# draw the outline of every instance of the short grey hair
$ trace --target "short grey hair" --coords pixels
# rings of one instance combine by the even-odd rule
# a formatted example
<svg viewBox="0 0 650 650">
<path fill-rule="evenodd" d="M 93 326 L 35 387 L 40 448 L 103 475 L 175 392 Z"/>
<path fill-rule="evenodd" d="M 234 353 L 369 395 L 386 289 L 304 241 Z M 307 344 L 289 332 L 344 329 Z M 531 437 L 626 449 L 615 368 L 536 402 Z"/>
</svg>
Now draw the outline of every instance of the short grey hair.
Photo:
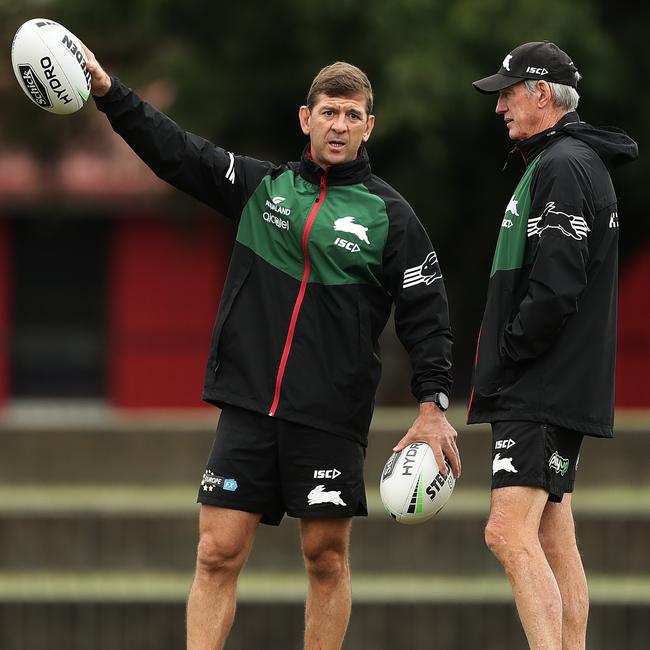
<svg viewBox="0 0 650 650">
<path fill-rule="evenodd" d="M 575 111 L 578 105 L 580 96 L 576 89 L 571 86 L 552 82 L 548 82 L 553 97 L 554 103 L 557 107 L 569 111 Z M 525 84 L 528 92 L 532 94 L 536 89 L 538 80 L 534 79 L 526 79 Z M 581 75 L 576 71 L 576 83 L 581 79 Z"/>
</svg>

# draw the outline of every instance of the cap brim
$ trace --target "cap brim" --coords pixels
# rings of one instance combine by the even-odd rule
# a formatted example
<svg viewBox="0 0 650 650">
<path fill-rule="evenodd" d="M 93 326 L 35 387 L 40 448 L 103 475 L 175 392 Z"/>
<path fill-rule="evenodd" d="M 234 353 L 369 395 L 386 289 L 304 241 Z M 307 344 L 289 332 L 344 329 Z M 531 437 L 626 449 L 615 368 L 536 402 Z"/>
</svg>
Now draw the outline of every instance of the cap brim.
<svg viewBox="0 0 650 650">
<path fill-rule="evenodd" d="M 472 85 L 480 92 L 486 94 L 491 94 L 496 93 L 508 87 L 517 83 L 522 80 L 521 78 L 508 76 L 498 73 L 473 82 Z"/>
</svg>

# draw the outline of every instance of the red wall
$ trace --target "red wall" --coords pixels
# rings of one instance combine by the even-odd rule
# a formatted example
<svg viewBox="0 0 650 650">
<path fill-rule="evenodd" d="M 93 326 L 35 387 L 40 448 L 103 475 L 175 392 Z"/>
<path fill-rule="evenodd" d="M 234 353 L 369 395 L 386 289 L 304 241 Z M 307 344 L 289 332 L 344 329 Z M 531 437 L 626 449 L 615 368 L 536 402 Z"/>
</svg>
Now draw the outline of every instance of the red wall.
<svg viewBox="0 0 650 650">
<path fill-rule="evenodd" d="M 9 320 L 10 268 L 9 221 L 0 218 L 0 407 L 4 406 L 8 398 L 9 386 Z"/>
<path fill-rule="evenodd" d="M 108 399 L 113 406 L 125 408 L 198 407 L 202 405 L 200 397 L 211 332 L 228 264 L 233 236 L 215 219 L 179 223 L 154 219 L 128 218 L 115 219 L 109 253 L 109 304 Z"/>
<path fill-rule="evenodd" d="M 648 374 L 650 370 L 650 246 L 638 252 L 636 257 L 626 265 L 620 279 L 619 300 L 619 318 L 617 372 L 617 407 L 650 408 L 650 392 L 648 388 Z"/>
<path fill-rule="evenodd" d="M 217 219 L 208 218 L 181 223 L 152 218 L 123 217 L 113 220 L 109 245 L 109 263 L 107 379 L 107 398 L 113 406 L 121 408 L 192 408 L 201 406 L 200 396 L 211 331 L 225 277 L 234 234 Z M 620 277 L 617 382 L 617 407 L 650 408 L 650 392 L 647 387 L 650 364 L 650 246 L 625 265 Z M 9 356 L 11 267 L 10 222 L 0 218 L 0 407 L 5 405 L 9 396 Z"/>
</svg>

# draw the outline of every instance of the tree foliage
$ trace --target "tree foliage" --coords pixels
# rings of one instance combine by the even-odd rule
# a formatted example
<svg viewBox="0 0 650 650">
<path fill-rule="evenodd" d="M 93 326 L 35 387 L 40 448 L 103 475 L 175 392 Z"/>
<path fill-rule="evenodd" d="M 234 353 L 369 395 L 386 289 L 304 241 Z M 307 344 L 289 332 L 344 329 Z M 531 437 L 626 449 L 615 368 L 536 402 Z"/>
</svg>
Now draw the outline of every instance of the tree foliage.
<svg viewBox="0 0 650 650">
<path fill-rule="evenodd" d="M 475 336 L 497 228 L 517 175 L 499 173 L 510 146 L 502 124 L 494 114 L 495 99 L 477 94 L 470 81 L 496 71 L 507 51 L 528 40 L 553 40 L 570 53 L 584 77 L 580 86 L 582 119 L 597 124 L 613 123 L 624 128 L 643 145 L 648 137 L 649 94 L 644 90 L 650 59 L 642 49 L 650 10 L 646 5 L 587 0 L 533 2 L 513 0 L 377 0 L 369 4 L 343 0 L 327 3 L 306 3 L 295 0 L 215 2 L 200 0 L 97 0 L 91 3 L 71 0 L 0 1 L 1 36 L 8 48 L 15 29 L 26 19 L 40 15 L 62 22 L 88 44 L 106 68 L 136 89 L 153 80 L 167 80 L 175 90 L 175 101 L 167 110 L 180 124 L 230 149 L 275 161 L 296 158 L 305 142 L 297 124 L 297 112 L 315 72 L 334 60 L 349 60 L 367 71 L 375 89 L 377 125 L 369 146 L 373 168 L 406 196 L 429 230 L 443 265 L 452 302 L 456 335 L 462 346 Z M 0 75 L 0 98 L 4 107 L 0 135 L 5 147 L 29 146 L 42 155 L 54 155 L 83 132 L 87 109 L 71 119 L 51 116 L 29 105 L 14 81 L 7 59 Z M 643 159 L 614 177 L 621 198 L 622 248 L 625 258 L 648 236 L 642 187 L 645 167 Z"/>
</svg>

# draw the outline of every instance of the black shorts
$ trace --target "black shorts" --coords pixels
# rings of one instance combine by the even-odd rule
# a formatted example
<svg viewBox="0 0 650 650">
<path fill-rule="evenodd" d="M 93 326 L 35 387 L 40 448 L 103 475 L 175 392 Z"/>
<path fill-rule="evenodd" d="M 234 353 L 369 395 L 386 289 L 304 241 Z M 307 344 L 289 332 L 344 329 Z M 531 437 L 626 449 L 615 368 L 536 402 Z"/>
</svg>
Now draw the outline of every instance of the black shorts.
<svg viewBox="0 0 650 650">
<path fill-rule="evenodd" d="M 492 423 L 493 454 L 492 469 L 492 489 L 510 486 L 531 486 L 543 488 L 549 493 L 549 501 L 561 502 L 564 493 L 573 492 L 576 471 L 583 434 L 553 425 L 523 421 L 500 421 Z"/>
<path fill-rule="evenodd" d="M 360 443 L 307 426 L 231 406 L 225 406 L 221 413 L 209 459 L 199 489 L 198 502 L 260 514 L 262 523 L 278 525 L 285 513 L 292 517 L 307 518 L 336 518 L 368 515 L 363 476 L 365 449 Z"/>
</svg>

